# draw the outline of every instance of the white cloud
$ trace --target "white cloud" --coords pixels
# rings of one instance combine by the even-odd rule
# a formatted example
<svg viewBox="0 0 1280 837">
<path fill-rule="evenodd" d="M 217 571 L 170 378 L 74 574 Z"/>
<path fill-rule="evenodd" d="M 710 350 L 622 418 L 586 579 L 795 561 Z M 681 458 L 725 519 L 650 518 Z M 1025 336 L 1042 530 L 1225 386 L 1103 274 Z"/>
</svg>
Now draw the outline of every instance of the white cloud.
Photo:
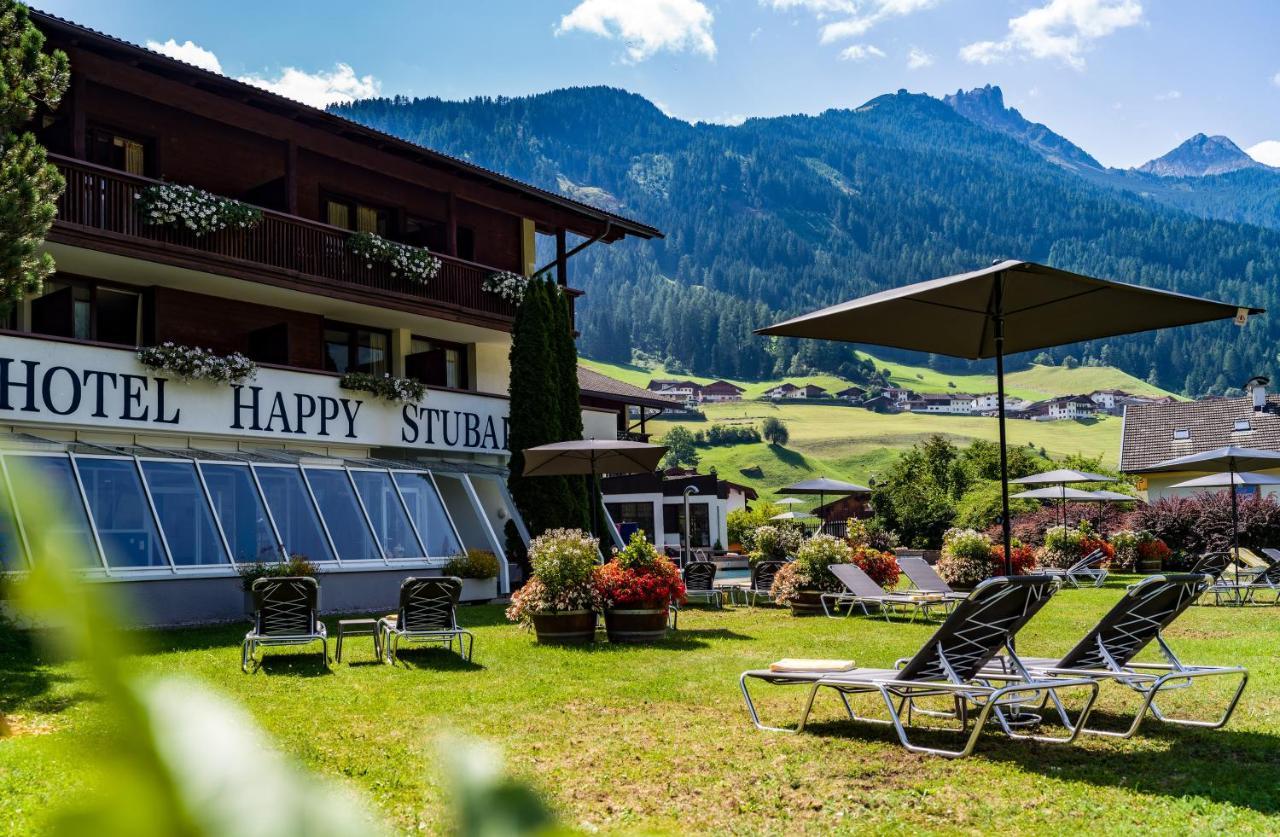
<svg viewBox="0 0 1280 837">
<path fill-rule="evenodd" d="M 556 35 L 574 31 L 581 31 L 608 39 L 619 39 L 626 45 L 625 60 L 629 63 L 641 62 L 661 51 L 681 52 L 686 51 L 698 53 L 712 59 L 716 53 L 716 45 L 711 30 L 714 15 L 701 0 L 583 0 L 561 19 L 555 30 Z"/>
<path fill-rule="evenodd" d="M 778 11 L 789 11 L 794 9 L 806 11 L 820 18 L 837 14 L 856 14 L 859 3 L 849 0 L 760 0 L 761 4 L 768 6 Z"/>
<path fill-rule="evenodd" d="M 1267 140 L 1258 143 L 1246 149 L 1246 153 L 1255 160 L 1266 165 L 1280 168 L 1280 141 L 1274 140 Z"/>
<path fill-rule="evenodd" d="M 856 44 L 846 47 L 840 54 L 841 60 L 862 61 L 872 58 L 881 58 L 885 57 L 885 53 L 880 49 L 873 45 L 863 44 Z"/>
<path fill-rule="evenodd" d="M 913 70 L 928 67 L 934 63 L 934 57 L 928 53 L 914 46 L 908 51 L 907 62 L 907 68 Z"/>
<path fill-rule="evenodd" d="M 1015 53 L 1034 58 L 1056 59 L 1077 70 L 1083 69 L 1085 65 L 1083 54 L 1094 41 L 1119 30 L 1142 22 L 1143 10 L 1140 0 L 1050 0 L 1047 4 L 1009 20 L 1007 37 L 999 41 L 980 41 L 962 47 L 960 57 L 969 63 L 988 64 L 1002 60 Z"/>
<path fill-rule="evenodd" d="M 759 0 L 761 4 L 778 11 L 800 10 L 808 12 L 818 20 L 827 21 L 820 29 L 820 41 L 825 44 L 862 37 L 877 25 L 891 18 L 909 15 L 915 12 L 935 6 L 941 0 Z"/>
<path fill-rule="evenodd" d="M 1155 101 L 1171 101 L 1180 99 L 1182 95 L 1181 91 L 1174 89 L 1154 96 Z"/>
<path fill-rule="evenodd" d="M 151 39 L 146 42 L 146 47 L 151 50 L 212 72 L 221 73 L 222 69 L 217 56 L 211 51 L 199 46 L 189 39 L 180 44 L 175 39 L 171 38 L 162 43 Z"/>
<path fill-rule="evenodd" d="M 1271 79 L 1273 85 L 1280 87 L 1280 72 L 1277 72 Z"/>
<path fill-rule="evenodd" d="M 340 62 L 335 64 L 333 70 L 310 73 L 293 67 L 286 67 L 274 78 L 252 75 L 239 76 L 238 80 L 320 109 L 334 103 L 378 96 L 381 89 L 381 82 L 371 75 L 358 76 L 350 65 Z"/>
</svg>

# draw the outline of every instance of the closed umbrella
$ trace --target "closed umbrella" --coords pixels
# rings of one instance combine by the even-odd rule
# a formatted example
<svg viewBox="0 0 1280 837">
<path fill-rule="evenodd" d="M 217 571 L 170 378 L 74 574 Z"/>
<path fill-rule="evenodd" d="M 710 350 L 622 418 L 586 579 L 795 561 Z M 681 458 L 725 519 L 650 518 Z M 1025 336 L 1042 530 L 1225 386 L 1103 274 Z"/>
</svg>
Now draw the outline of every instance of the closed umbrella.
<svg viewBox="0 0 1280 837">
<path fill-rule="evenodd" d="M 980 270 L 907 285 L 849 301 L 762 329 L 758 333 L 775 336 L 815 338 L 894 347 L 971 359 L 995 358 L 1002 490 L 1003 532 L 1008 572 L 1012 573 L 1004 383 L 1004 355 L 1093 339 L 1235 317 L 1239 323 L 1260 310 L 1086 276 L 1030 262 L 1006 260 Z"/>
<path fill-rule="evenodd" d="M 598 508 L 600 501 L 598 474 L 630 474 L 655 472 L 668 447 L 633 441 L 589 439 L 552 443 L 524 450 L 524 476 L 551 476 L 590 475 L 592 496 L 591 509 L 592 535 L 598 530 Z"/>
</svg>

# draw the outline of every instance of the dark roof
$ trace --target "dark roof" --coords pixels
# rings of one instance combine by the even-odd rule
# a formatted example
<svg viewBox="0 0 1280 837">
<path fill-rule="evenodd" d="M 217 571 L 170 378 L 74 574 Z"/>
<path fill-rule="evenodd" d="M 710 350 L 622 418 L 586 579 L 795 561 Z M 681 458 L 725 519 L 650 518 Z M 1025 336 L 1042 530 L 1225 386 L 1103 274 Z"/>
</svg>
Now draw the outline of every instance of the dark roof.
<svg viewBox="0 0 1280 837">
<path fill-rule="evenodd" d="M 663 233 L 656 228 L 518 180 L 459 158 L 417 144 L 250 84 L 216 73 L 58 16 L 31 8 L 31 20 L 43 31 L 58 30 L 76 42 L 94 41 L 103 46 L 110 46 L 193 76 L 207 90 L 213 81 L 238 99 L 252 105 L 254 99 L 271 104 L 271 110 L 279 111 L 281 105 L 306 115 L 308 124 L 327 129 L 348 138 L 382 148 L 389 146 L 432 163 L 483 179 L 494 185 L 514 190 L 534 199 L 544 201 L 598 221 L 605 221 L 629 234 L 645 238 L 663 238 Z"/>
<path fill-rule="evenodd" d="M 579 365 L 577 369 L 579 387 L 582 394 L 622 404 L 652 407 L 663 409 L 680 404 L 678 400 L 657 395 L 649 391 L 609 377 L 583 366 Z"/>
<path fill-rule="evenodd" d="M 1230 445 L 1247 448 L 1280 451 L 1280 394 L 1267 397 L 1267 410 L 1254 411 L 1250 397 L 1209 399 L 1187 402 L 1136 404 L 1127 406 L 1124 416 L 1120 463 L 1122 471 L 1129 472 L 1141 470 L 1168 459 L 1203 452 Z M 1235 421 L 1249 419 L 1252 430 L 1234 432 Z M 1189 439 L 1174 440 L 1174 430 L 1189 430 Z"/>
<path fill-rule="evenodd" d="M 717 379 L 708 384 L 702 386 L 702 390 L 721 389 L 730 389 L 737 392 L 741 392 L 745 391 L 743 388 L 727 381 Z"/>
<path fill-rule="evenodd" d="M 841 390 L 836 393 L 837 396 L 843 396 L 849 394 L 862 394 L 867 392 L 866 388 L 854 385 Z"/>
</svg>

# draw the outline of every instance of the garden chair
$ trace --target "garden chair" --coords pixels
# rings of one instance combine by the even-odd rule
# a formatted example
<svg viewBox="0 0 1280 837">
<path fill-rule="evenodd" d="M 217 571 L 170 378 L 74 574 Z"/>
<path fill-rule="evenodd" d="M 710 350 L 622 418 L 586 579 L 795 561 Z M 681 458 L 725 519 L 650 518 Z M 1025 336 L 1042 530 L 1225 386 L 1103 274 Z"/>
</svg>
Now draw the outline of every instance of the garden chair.
<svg viewBox="0 0 1280 837">
<path fill-rule="evenodd" d="M 899 556 L 897 560 L 900 568 L 914 588 L 926 593 L 936 593 L 957 601 L 967 598 L 968 594 L 955 591 L 938 575 L 936 571 L 922 556 Z"/>
<path fill-rule="evenodd" d="M 1066 569 L 1048 568 L 1041 570 L 1045 574 L 1061 578 L 1074 588 L 1078 589 L 1082 586 L 1082 582 L 1091 584 L 1095 587 L 1101 587 L 1108 575 L 1108 570 L 1099 566 L 1106 557 L 1105 552 L 1101 549 L 1096 549 Z"/>
<path fill-rule="evenodd" d="M 891 725 L 903 746 L 910 751 L 959 758 L 970 754 L 986 721 L 993 716 L 1006 734 L 1014 738 L 1060 743 L 1073 741 L 1086 721 L 1100 688 L 1096 680 L 1085 678 L 1037 681 L 983 669 L 1058 589 L 1061 581 L 1042 575 L 991 578 L 982 582 L 955 608 L 915 656 L 900 662 L 896 668 L 848 670 L 843 672 L 750 670 L 740 675 L 740 686 L 753 723 L 758 729 L 794 733 L 803 731 L 820 688 L 835 690 L 851 720 Z M 1082 689 L 1088 694 L 1077 721 L 1062 737 L 1022 731 L 1021 706 L 1050 692 L 1057 701 L 1059 690 Z M 776 685 L 806 685 L 809 691 L 799 722 L 794 729 L 763 726 L 747 685 L 753 679 Z M 929 716 L 944 715 L 959 720 L 965 743 L 957 750 L 916 744 L 908 731 L 916 714 Z M 880 695 L 889 718 L 876 719 L 857 716 L 847 697 L 861 694 Z M 920 711 L 913 705 L 919 698 L 950 698 L 956 709 L 950 713 Z"/>
<path fill-rule="evenodd" d="M 1191 666 L 1179 661 L 1161 632 L 1214 583 L 1207 574 L 1186 573 L 1150 576 L 1129 587 L 1121 600 L 1061 659 L 1010 656 L 997 661 L 1003 673 L 1017 672 L 1032 683 L 1061 676 L 1076 680 L 1083 678 L 1120 683 L 1142 696 L 1142 703 L 1125 731 L 1100 730 L 1082 726 L 1083 733 L 1123 738 L 1135 735 L 1149 708 L 1158 720 L 1177 725 L 1219 728 L 1228 722 L 1247 684 L 1248 670 L 1238 666 Z M 1190 688 L 1205 677 L 1240 676 L 1240 682 L 1223 713 L 1215 720 L 1176 718 L 1165 714 L 1155 702 L 1161 692 Z M 1166 662 L 1162 663 L 1134 662 L 1135 656 L 1154 640 Z M 1054 701 L 1060 714 L 1063 710 L 1054 694 L 1045 692 L 1045 699 Z"/>
<path fill-rule="evenodd" d="M 686 599 L 691 602 L 696 601 L 711 605 L 719 609 L 723 607 L 723 592 L 714 586 L 718 567 L 714 562 L 703 560 L 689 563 L 682 571 L 686 589 Z"/>
<path fill-rule="evenodd" d="M 779 560 L 762 560 L 752 567 L 747 587 L 731 589 L 731 601 L 735 602 L 738 592 L 742 595 L 744 604 L 754 607 L 758 599 L 763 598 L 769 601 L 771 594 L 771 589 L 775 575 L 787 562 Z"/>
<path fill-rule="evenodd" d="M 1215 582 L 1221 577 L 1232 561 L 1231 553 L 1223 551 L 1207 553 L 1195 561 L 1189 571 L 1194 574 L 1209 574 Z"/>
<path fill-rule="evenodd" d="M 275 577 L 254 580 L 251 590 L 254 610 L 253 627 L 245 636 L 242 645 L 242 671 L 248 673 L 251 662 L 256 670 L 261 665 L 256 655 L 260 647 L 305 645 L 318 641 L 322 644 L 322 659 L 327 668 L 329 662 L 326 625 L 317 618 L 318 586 L 316 579 L 309 577 Z"/>
<path fill-rule="evenodd" d="M 887 621 L 891 612 L 897 610 L 910 611 L 913 622 L 918 614 L 927 617 L 932 609 L 939 608 L 945 613 L 954 606 L 955 601 L 936 594 L 916 595 L 886 592 L 860 567 L 855 564 L 835 564 L 828 567 L 833 576 L 844 585 L 846 591 L 822 593 L 821 598 L 822 608 L 828 617 L 837 618 L 842 607 L 846 608 L 844 616 L 851 615 L 857 607 L 864 615 L 871 616 L 870 606 L 874 606 Z"/>
<path fill-rule="evenodd" d="M 398 613 L 379 619 L 378 630 L 383 637 L 383 648 L 386 662 L 393 664 L 398 660 L 398 648 L 401 641 L 425 643 L 444 643 L 452 652 L 454 640 L 458 642 L 458 654 L 471 662 L 474 636 L 457 625 L 456 609 L 462 586 L 461 580 L 454 577 L 415 578 L 410 577 L 401 582 Z"/>
<path fill-rule="evenodd" d="M 1215 603 L 1221 604 L 1221 598 L 1226 598 L 1233 604 L 1264 603 L 1256 598 L 1259 594 L 1271 593 L 1272 598 L 1269 604 L 1280 605 L 1280 562 L 1251 573 L 1244 579 L 1239 582 L 1230 580 L 1225 576 L 1214 583 L 1210 589 L 1215 597 Z"/>
</svg>

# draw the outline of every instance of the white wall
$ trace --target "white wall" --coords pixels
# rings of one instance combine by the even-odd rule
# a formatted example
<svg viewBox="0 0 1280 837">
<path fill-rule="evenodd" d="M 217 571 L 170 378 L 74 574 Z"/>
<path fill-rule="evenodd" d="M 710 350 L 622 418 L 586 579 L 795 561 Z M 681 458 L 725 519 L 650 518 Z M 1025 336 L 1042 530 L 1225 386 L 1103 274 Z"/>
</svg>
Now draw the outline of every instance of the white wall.
<svg viewBox="0 0 1280 837">
<path fill-rule="evenodd" d="M 583 433 L 583 439 L 612 440 L 617 438 L 617 413 L 587 408 L 582 411 L 584 428 Z"/>
</svg>

